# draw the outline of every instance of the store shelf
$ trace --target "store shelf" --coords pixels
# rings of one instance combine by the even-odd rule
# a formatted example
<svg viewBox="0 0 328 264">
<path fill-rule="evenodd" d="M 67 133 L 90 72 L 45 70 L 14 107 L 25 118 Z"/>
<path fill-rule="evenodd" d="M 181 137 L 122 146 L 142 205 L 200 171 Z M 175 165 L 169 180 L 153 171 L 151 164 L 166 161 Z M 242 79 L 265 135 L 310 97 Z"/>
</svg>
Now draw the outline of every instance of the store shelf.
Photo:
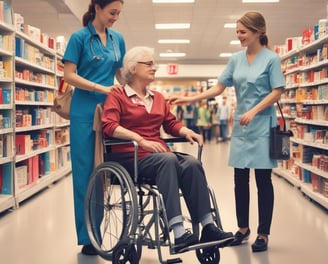
<svg viewBox="0 0 328 264">
<path fill-rule="evenodd" d="M 71 166 L 69 158 L 69 136 L 68 132 L 69 122 L 62 120 L 57 114 L 52 111 L 53 100 L 58 90 L 59 79 L 63 77 L 63 67 L 60 54 L 39 41 L 40 38 L 32 38 L 23 32 L 15 31 L 14 25 L 8 25 L 0 21 L 0 34 L 6 44 L 0 48 L 0 53 L 5 69 L 0 69 L 0 88 L 10 92 L 6 98 L 9 102 L 0 103 L 0 117 L 6 118 L 6 126 L 0 123 L 0 147 L 4 149 L 0 153 L 0 212 L 12 208 L 19 208 L 19 203 L 55 182 L 71 172 Z M 64 139 L 58 138 L 63 133 Z"/>
<path fill-rule="evenodd" d="M 300 180 L 295 177 L 290 171 L 282 169 L 283 168 L 274 168 L 272 172 L 281 177 L 282 177 L 295 187 L 298 188 L 300 188 L 301 184 Z"/>
<path fill-rule="evenodd" d="M 328 197 L 325 197 L 321 194 L 313 191 L 312 186 L 311 184 L 302 183 L 300 189 L 303 193 L 311 199 L 318 203 L 325 208 L 328 209 Z"/>
<path fill-rule="evenodd" d="M 328 123 L 327 119 L 328 103 L 328 93 L 326 93 L 328 82 L 328 51 L 324 45 L 328 43 L 328 35 L 296 50 L 293 50 L 281 57 L 287 88 L 282 96 L 281 103 L 283 106 L 284 115 L 292 117 L 286 121 L 287 128 L 293 130 L 294 136 L 291 140 L 292 148 L 291 161 L 286 161 L 282 167 L 273 170 L 274 173 L 284 178 L 307 196 L 328 209 L 328 193 L 328 169 L 326 161 L 328 157 Z"/>
<path fill-rule="evenodd" d="M 64 168 L 43 176 L 36 182 L 28 185 L 25 187 L 19 189 L 15 196 L 15 200 L 17 204 L 18 204 L 23 201 L 37 193 L 44 189 L 48 187 L 55 182 L 67 175 L 71 173 L 71 167 L 69 166 L 65 168 Z"/>
<path fill-rule="evenodd" d="M 2 212 L 6 210 L 11 208 L 15 208 L 16 204 L 15 203 L 15 199 L 13 195 L 5 195 L 1 194 L 0 197 L 0 212 Z"/>
</svg>

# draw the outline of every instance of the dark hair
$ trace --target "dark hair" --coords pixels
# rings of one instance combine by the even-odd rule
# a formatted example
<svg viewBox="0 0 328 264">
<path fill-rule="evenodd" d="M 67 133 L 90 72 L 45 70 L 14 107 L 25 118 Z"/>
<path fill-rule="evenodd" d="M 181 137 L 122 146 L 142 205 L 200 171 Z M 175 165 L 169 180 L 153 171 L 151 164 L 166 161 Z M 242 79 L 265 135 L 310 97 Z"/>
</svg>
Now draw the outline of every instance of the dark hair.
<svg viewBox="0 0 328 264">
<path fill-rule="evenodd" d="M 259 32 L 261 33 L 260 38 L 260 45 L 268 47 L 268 38 L 266 34 L 266 23 L 264 18 L 259 12 L 253 11 L 251 11 L 246 13 L 236 22 L 240 22 L 242 24 L 247 28 L 253 32 Z"/>
<path fill-rule="evenodd" d="M 91 0 L 91 3 L 89 4 L 88 11 L 84 14 L 82 18 L 83 26 L 86 26 L 89 22 L 94 20 L 95 16 L 95 6 L 96 4 L 100 6 L 101 9 L 105 8 L 107 5 L 117 1 L 121 2 L 123 5 L 124 1 L 122 0 Z"/>
</svg>

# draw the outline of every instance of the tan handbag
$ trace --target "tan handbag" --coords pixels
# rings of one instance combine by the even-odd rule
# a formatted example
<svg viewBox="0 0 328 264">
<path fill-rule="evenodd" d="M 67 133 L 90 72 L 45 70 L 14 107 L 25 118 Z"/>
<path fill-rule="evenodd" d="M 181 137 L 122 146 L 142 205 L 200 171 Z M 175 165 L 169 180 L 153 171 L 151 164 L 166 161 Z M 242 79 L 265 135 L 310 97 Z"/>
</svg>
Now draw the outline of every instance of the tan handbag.
<svg viewBox="0 0 328 264">
<path fill-rule="evenodd" d="M 54 99 L 54 104 L 53 108 L 56 113 L 63 118 L 69 120 L 70 116 L 70 107 L 74 89 L 72 89 L 74 88 L 62 79 L 60 85 L 58 92 L 58 94 Z"/>
</svg>

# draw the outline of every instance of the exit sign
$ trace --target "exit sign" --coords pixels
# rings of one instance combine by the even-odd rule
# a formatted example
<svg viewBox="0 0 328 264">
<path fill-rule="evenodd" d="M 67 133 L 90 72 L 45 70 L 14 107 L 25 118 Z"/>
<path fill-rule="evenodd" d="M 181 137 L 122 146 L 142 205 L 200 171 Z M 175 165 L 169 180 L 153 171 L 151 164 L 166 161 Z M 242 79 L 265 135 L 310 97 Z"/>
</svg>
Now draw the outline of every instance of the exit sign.
<svg viewBox="0 0 328 264">
<path fill-rule="evenodd" d="M 178 65 L 176 64 L 168 64 L 167 67 L 167 73 L 170 75 L 174 75 L 178 74 Z"/>
</svg>

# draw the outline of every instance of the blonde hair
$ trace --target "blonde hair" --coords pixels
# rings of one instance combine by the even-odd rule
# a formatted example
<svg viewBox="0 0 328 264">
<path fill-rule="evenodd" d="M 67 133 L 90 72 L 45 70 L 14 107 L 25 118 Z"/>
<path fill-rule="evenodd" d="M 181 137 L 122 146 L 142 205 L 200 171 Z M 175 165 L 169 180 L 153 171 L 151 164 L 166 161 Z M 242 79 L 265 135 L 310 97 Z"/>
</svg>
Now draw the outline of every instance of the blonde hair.
<svg viewBox="0 0 328 264">
<path fill-rule="evenodd" d="M 132 73 L 134 68 L 138 62 L 142 60 L 145 56 L 153 56 L 154 52 L 154 49 L 149 47 L 142 46 L 139 46 L 132 48 L 126 52 L 126 53 L 123 60 L 123 66 L 121 70 L 121 75 L 123 83 L 124 84 L 125 84 L 129 83 L 132 79 L 133 75 Z"/>
<path fill-rule="evenodd" d="M 268 38 L 266 34 L 266 23 L 264 18 L 262 14 L 256 11 L 250 11 L 246 13 L 236 22 L 239 22 L 247 28 L 253 32 L 259 32 L 261 33 L 260 38 L 260 42 L 262 46 L 264 46 L 268 47 Z"/>
</svg>

